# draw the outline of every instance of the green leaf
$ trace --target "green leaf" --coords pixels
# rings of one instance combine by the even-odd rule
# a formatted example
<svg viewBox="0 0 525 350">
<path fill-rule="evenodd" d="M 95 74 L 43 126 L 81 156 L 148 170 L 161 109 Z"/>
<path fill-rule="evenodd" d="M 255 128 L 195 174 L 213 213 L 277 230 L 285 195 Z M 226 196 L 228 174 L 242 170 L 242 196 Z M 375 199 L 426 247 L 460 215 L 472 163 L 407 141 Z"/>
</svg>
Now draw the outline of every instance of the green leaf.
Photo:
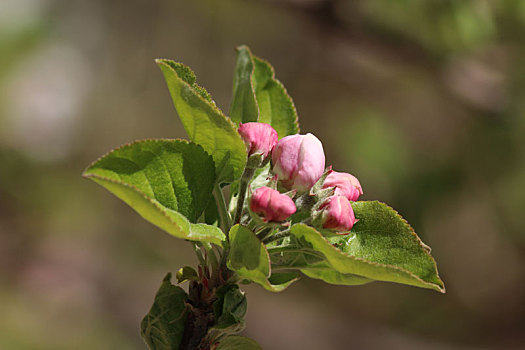
<svg viewBox="0 0 525 350">
<path fill-rule="evenodd" d="M 270 124 L 277 132 L 280 138 L 285 136 L 299 133 L 299 127 L 296 109 L 291 98 L 282 83 L 275 78 L 275 73 L 273 67 L 266 61 L 257 57 L 254 57 L 255 68 L 252 80 L 254 85 L 257 102 L 259 109 L 259 122 Z"/>
<path fill-rule="evenodd" d="M 86 169 L 83 176 L 94 180 L 128 204 L 144 218 L 160 228 L 176 237 L 190 240 L 212 242 L 220 246 L 225 237 L 218 227 L 194 223 L 199 217 L 212 199 L 212 191 L 215 180 L 213 159 L 199 146 L 183 140 L 143 140 L 117 148 L 96 161 Z"/>
<path fill-rule="evenodd" d="M 196 77 L 191 69 L 180 63 L 165 59 L 157 59 L 156 63 L 162 70 L 175 107 L 185 129 L 191 140 L 200 145 L 212 156 L 215 163 L 218 183 L 231 182 L 241 176 L 245 166 L 247 157 L 246 147 L 232 122 L 217 107 L 206 90 L 196 84 Z"/>
<path fill-rule="evenodd" d="M 429 248 L 424 244 L 409 225 L 396 211 L 384 204 L 376 201 L 368 202 L 353 202 L 354 214 L 359 221 L 355 225 L 350 234 L 345 236 L 333 236 L 328 239 L 312 227 L 301 224 L 292 225 L 291 233 L 301 240 L 307 242 L 311 248 L 323 254 L 326 258 L 327 263 L 336 271 L 344 275 L 349 274 L 361 276 L 369 279 L 394 282 L 432 289 L 445 293 L 444 286 L 438 275 L 436 264 L 429 252 Z M 329 276 L 324 278 L 335 281 L 339 276 Z"/>
<path fill-rule="evenodd" d="M 233 335 L 232 336 L 228 336 L 220 340 L 219 347 L 218 345 L 217 350 L 263 350 L 254 340 L 241 336 Z"/>
<path fill-rule="evenodd" d="M 214 198 L 211 198 L 213 199 L 209 201 L 208 205 L 205 210 L 204 215 L 204 222 L 209 225 L 218 226 L 220 221 L 218 209 Z"/>
<path fill-rule="evenodd" d="M 259 118 L 259 111 L 256 100 L 254 87 L 252 81 L 252 77 L 255 65 L 253 61 L 251 53 L 246 46 L 237 47 L 237 58 L 233 82 L 233 96 L 230 111 L 230 117 L 234 122 L 238 123 L 257 122 Z"/>
<path fill-rule="evenodd" d="M 171 284 L 171 273 L 168 273 L 164 279 L 157 293 L 153 304 L 149 312 L 143 319 L 141 323 L 141 335 L 144 340 L 151 350 L 167 350 L 178 349 L 182 340 L 187 314 L 186 301 L 188 296 L 184 290 Z"/>
<path fill-rule="evenodd" d="M 230 284 L 221 287 L 218 289 L 216 294 L 217 298 L 213 305 L 214 314 L 216 322 L 214 327 L 223 331 L 228 331 L 232 333 L 240 332 L 245 326 L 244 318 L 247 310 L 247 302 L 245 294 L 240 290 L 238 284 Z"/>
<path fill-rule="evenodd" d="M 185 266 L 181 268 L 180 268 L 176 275 L 177 281 L 178 284 L 182 283 L 186 281 L 192 281 L 190 280 L 196 281 L 199 279 L 197 271 L 193 268 L 189 266 Z"/>
<path fill-rule="evenodd" d="M 250 229 L 238 224 L 233 226 L 229 233 L 230 243 L 230 249 L 227 262 L 228 268 L 236 272 L 241 278 L 250 280 L 259 284 L 269 291 L 278 292 L 284 290 L 292 283 L 298 279 L 299 275 L 295 272 L 271 274 L 269 255 L 264 245 Z"/>
<path fill-rule="evenodd" d="M 237 60 L 234 78 L 233 98 L 230 110 L 230 117 L 237 123 L 255 122 L 256 121 L 269 124 L 277 131 L 279 138 L 299 132 L 298 119 L 296 109 L 291 98 L 281 82 L 276 79 L 274 69 L 268 62 L 253 55 L 247 46 L 240 46 L 237 50 Z"/>
<path fill-rule="evenodd" d="M 360 285 L 373 282 L 373 280 L 364 277 L 351 274 L 344 274 L 339 272 L 335 270 L 326 263 L 326 267 L 319 267 L 308 269 L 301 269 L 302 273 L 311 278 L 323 280 L 323 281 L 331 284 L 340 285 L 345 285 L 349 286 Z"/>
</svg>

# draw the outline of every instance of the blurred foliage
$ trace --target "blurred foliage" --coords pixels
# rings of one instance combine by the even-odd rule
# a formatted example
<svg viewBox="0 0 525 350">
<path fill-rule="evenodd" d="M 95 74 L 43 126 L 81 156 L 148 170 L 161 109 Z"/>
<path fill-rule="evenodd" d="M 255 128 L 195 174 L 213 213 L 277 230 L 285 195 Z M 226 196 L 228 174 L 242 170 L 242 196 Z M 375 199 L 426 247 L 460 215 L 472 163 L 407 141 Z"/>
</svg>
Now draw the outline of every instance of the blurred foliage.
<svg viewBox="0 0 525 350">
<path fill-rule="evenodd" d="M 354 1 L 318 0 L 159 0 L 107 1 L 23 0 L 2 3 L 0 15 L 0 281 L 0 349 L 143 349 L 138 324 L 147 311 L 161 277 L 193 261 L 190 249 L 139 218 L 116 199 L 79 176 L 85 164 L 114 146 L 145 137 L 185 137 L 153 57 L 169 57 L 190 65 L 223 111 L 228 111 L 236 45 L 245 44 L 275 65 L 277 78 L 285 84 L 297 107 L 303 132 L 313 132 L 324 142 L 328 162 L 359 177 L 367 199 L 381 198 L 399 210 L 432 249 L 449 292 L 445 295 L 384 283 L 353 287 L 334 287 L 310 280 L 300 281 L 278 297 L 248 286 L 249 309 L 246 333 L 267 349 L 333 349 L 352 344 L 355 349 L 520 349 L 525 343 L 525 222 L 522 214 L 525 204 L 525 3 L 521 0 L 412 1 L 366 0 Z"/>
</svg>

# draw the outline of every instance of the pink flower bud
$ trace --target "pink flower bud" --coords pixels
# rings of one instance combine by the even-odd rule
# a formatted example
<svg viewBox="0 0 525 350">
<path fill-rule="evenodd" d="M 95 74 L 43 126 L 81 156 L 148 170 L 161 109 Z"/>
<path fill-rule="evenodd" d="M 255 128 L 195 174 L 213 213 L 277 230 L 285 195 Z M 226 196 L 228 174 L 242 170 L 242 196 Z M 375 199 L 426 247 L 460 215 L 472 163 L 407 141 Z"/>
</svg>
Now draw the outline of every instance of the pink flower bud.
<svg viewBox="0 0 525 350">
<path fill-rule="evenodd" d="M 363 194 L 363 191 L 359 181 L 356 177 L 352 175 L 347 173 L 338 172 L 332 171 L 326 178 L 323 184 L 323 188 L 335 187 L 335 194 L 340 195 L 345 197 L 351 201 L 356 201 L 359 196 Z"/>
<path fill-rule="evenodd" d="M 327 229 L 332 229 L 346 235 L 357 221 L 355 218 L 351 204 L 346 197 L 336 195 L 329 198 L 326 203 L 321 206 L 322 212 L 322 219 L 323 227 Z"/>
<path fill-rule="evenodd" d="M 292 199 L 286 195 L 280 193 L 276 190 L 266 187 L 261 187 L 255 190 L 250 201 L 250 209 L 255 213 L 262 215 L 265 221 L 282 221 L 286 219 L 296 212 L 296 207 Z"/>
<path fill-rule="evenodd" d="M 288 189 L 295 189 L 300 192 L 308 191 L 323 174 L 325 167 L 325 157 L 322 144 L 314 135 L 310 134 L 304 135 L 292 135 L 282 138 L 276 145 L 272 153 L 273 170 L 278 176 L 284 187 Z"/>
<path fill-rule="evenodd" d="M 278 134 L 269 124 L 253 122 L 241 124 L 237 130 L 249 148 L 249 155 L 256 153 L 262 154 L 264 159 L 268 156 L 274 147 L 278 140 Z"/>
</svg>

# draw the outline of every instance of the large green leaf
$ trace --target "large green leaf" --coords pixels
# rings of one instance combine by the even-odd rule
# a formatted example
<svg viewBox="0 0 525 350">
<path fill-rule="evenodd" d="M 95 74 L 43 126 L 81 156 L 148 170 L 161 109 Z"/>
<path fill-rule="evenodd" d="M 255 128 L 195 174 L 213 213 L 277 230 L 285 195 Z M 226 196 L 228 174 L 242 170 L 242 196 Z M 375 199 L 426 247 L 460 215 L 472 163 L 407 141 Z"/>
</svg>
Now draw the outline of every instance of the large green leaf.
<svg viewBox="0 0 525 350">
<path fill-rule="evenodd" d="M 273 67 L 266 61 L 254 56 L 246 46 L 240 46 L 237 50 L 237 60 L 234 78 L 233 97 L 230 112 L 230 117 L 235 121 L 244 123 L 257 121 L 269 124 L 277 131 L 279 138 L 299 132 L 298 119 L 296 109 L 291 98 L 281 82 L 276 79 Z"/>
<path fill-rule="evenodd" d="M 233 335 L 232 336 L 228 336 L 220 340 L 219 347 L 218 345 L 217 350 L 263 350 L 254 340 L 241 336 Z"/>
<path fill-rule="evenodd" d="M 188 296 L 182 288 L 175 286 L 170 283 L 171 275 L 169 272 L 164 279 L 155 297 L 155 300 L 149 312 L 143 319 L 141 323 L 141 335 L 151 350 L 167 350 L 178 349 L 183 337 L 187 313 L 186 301 Z"/>
<path fill-rule="evenodd" d="M 348 274 L 362 276 L 368 279 L 401 283 L 436 290 L 444 293 L 444 286 L 438 275 L 436 264 L 429 252 L 429 248 L 423 243 L 410 226 L 396 211 L 384 204 L 376 201 L 369 202 L 354 202 L 353 206 L 357 222 L 349 235 L 343 236 L 333 236 L 328 239 L 315 229 L 303 224 L 297 224 L 291 227 L 292 234 L 326 257 L 327 263 L 336 271 L 344 275 Z M 339 276 L 324 277 L 328 282 L 335 281 Z M 323 277 L 317 273 L 316 278 Z"/>
<path fill-rule="evenodd" d="M 212 158 L 198 145 L 182 140 L 143 140 L 115 149 L 98 160 L 88 167 L 82 175 L 93 180 L 106 188 L 129 205 L 147 220 L 174 236 L 185 239 L 210 242 L 220 245 L 225 238 L 224 234 L 215 226 L 194 223 L 199 217 L 212 199 L 212 192 L 215 181 L 215 172 Z"/>
<path fill-rule="evenodd" d="M 299 275 L 295 272 L 271 274 L 269 255 L 264 245 L 251 230 L 239 224 L 232 227 L 229 234 L 230 244 L 230 249 L 227 262 L 227 266 L 238 274 L 242 278 L 255 282 L 259 284 L 269 291 L 278 292 L 283 290 L 298 279 Z"/>
<path fill-rule="evenodd" d="M 157 59 L 156 62 L 161 69 L 163 73 L 175 107 L 186 131 L 192 141 L 202 146 L 208 153 L 212 155 L 216 166 L 217 182 L 231 182 L 240 177 L 245 167 L 247 156 L 245 145 L 231 120 L 224 115 L 215 104 L 206 90 L 196 84 L 196 77 L 191 69 L 180 63 L 165 59 Z"/>
</svg>

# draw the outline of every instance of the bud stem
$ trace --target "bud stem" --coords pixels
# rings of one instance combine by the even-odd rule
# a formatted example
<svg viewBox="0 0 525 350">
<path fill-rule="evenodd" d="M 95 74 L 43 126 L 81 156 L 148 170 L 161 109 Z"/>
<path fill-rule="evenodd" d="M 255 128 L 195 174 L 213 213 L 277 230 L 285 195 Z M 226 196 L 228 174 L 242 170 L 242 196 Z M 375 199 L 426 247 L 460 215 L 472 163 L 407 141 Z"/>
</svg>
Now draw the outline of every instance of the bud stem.
<svg viewBox="0 0 525 350">
<path fill-rule="evenodd" d="M 240 223 L 241 218 L 247 189 L 249 182 L 253 176 L 257 168 L 261 163 L 260 157 L 249 156 L 247 164 L 240 180 L 239 195 L 237 201 L 237 206 L 235 215 L 234 220 L 234 224 Z"/>
<path fill-rule="evenodd" d="M 265 244 L 269 244 L 270 243 L 286 237 L 289 237 L 290 235 L 290 229 L 286 229 L 271 236 L 267 237 L 261 241 Z"/>
</svg>

